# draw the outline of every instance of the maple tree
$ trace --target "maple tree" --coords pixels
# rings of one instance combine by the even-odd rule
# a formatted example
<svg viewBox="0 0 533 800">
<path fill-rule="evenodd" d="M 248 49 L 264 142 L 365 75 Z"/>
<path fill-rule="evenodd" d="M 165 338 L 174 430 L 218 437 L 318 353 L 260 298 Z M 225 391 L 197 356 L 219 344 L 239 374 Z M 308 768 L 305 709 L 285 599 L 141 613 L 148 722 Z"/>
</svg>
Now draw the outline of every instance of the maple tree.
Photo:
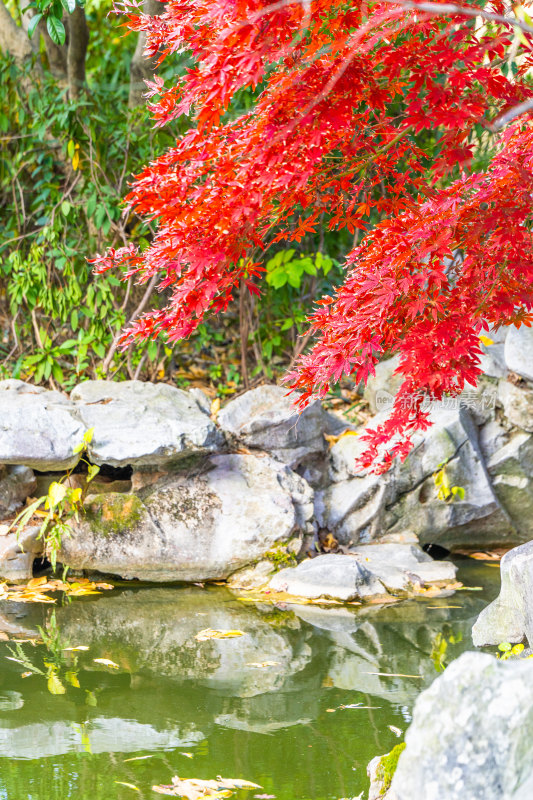
<svg viewBox="0 0 533 800">
<path fill-rule="evenodd" d="M 533 26 L 524 8 L 509 9 L 503 1 L 460 6 L 410 1 L 320 0 L 264 2 L 260 0 L 169 0 L 163 15 L 149 18 L 128 0 L 120 7 L 131 29 L 146 33 L 148 57 L 162 59 L 175 52 L 187 52 L 192 63 L 171 87 L 156 77 L 148 86 L 155 125 L 189 114 L 193 126 L 136 177 L 126 201 L 136 213 L 158 222 L 153 242 L 142 252 L 129 245 L 94 259 L 99 272 L 118 266 L 142 283 L 160 276 L 159 286 L 172 292 L 166 308 L 145 313 L 124 333 L 122 345 L 164 334 L 171 341 L 191 335 L 206 313 L 225 311 L 237 287 L 258 294 L 264 250 L 285 241 L 299 241 L 325 220 L 330 230 L 362 231 L 363 240 L 346 255 L 347 281 L 330 297 L 321 298 L 309 322 L 318 337 L 310 352 L 300 358 L 287 380 L 291 388 L 301 390 L 300 404 L 325 394 L 344 374 L 365 381 L 384 353 L 399 352 L 403 382 L 388 420 L 367 436 L 368 449 L 361 464 L 386 470 L 394 456 L 408 454 L 412 433 L 430 424 L 422 400 L 456 394 L 479 376 L 480 334 L 491 325 L 531 322 L 533 265 L 531 233 L 533 128 L 529 119 L 533 89 L 528 73 L 533 65 Z M 471 172 L 480 143 L 490 141 L 493 151 L 486 169 Z M 252 108 L 235 115 L 232 104 L 244 91 L 253 92 Z M 381 221 L 371 228 L 369 215 L 378 212 Z M 432 133 L 429 147 L 424 145 L 424 132 Z"/>
</svg>

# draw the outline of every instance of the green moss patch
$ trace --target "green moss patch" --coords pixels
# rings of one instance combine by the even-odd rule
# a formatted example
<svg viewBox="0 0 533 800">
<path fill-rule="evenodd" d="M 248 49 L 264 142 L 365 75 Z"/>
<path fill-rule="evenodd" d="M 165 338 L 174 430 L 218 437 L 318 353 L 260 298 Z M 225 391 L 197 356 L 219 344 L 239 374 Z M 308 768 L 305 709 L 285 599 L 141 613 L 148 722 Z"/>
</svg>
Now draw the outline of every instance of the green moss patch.
<svg viewBox="0 0 533 800">
<path fill-rule="evenodd" d="M 117 493 L 110 493 L 91 497 L 90 501 L 85 507 L 85 516 L 93 531 L 104 536 L 109 536 L 127 532 L 137 525 L 143 515 L 144 507 L 143 503 L 136 495 Z"/>
</svg>

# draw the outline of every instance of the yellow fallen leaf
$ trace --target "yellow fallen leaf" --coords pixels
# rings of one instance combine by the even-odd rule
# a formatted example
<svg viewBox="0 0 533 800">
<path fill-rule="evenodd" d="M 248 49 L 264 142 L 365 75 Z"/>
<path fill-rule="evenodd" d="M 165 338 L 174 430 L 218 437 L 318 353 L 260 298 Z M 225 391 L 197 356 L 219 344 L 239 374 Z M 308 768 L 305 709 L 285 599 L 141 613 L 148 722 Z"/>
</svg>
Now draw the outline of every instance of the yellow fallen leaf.
<svg viewBox="0 0 533 800">
<path fill-rule="evenodd" d="M 28 671 L 21 674 L 21 678 L 26 678 L 30 676 L 35 673 Z"/>
<path fill-rule="evenodd" d="M 490 346 L 490 345 L 494 344 L 494 340 L 485 335 L 479 335 L 479 338 L 482 343 L 486 346 Z"/>
<path fill-rule="evenodd" d="M 70 651 L 74 652 L 81 651 L 87 651 L 90 649 L 89 646 L 79 645 L 81 646 L 75 646 L 62 648 L 63 651 Z"/>
<path fill-rule="evenodd" d="M 192 759 L 194 757 L 192 753 L 184 752 L 180 752 L 181 755 L 188 758 Z"/>
<path fill-rule="evenodd" d="M 246 665 L 247 666 L 259 668 L 263 668 L 280 665 L 278 664 L 281 662 L 271 661 L 266 661 L 262 662 L 247 662 Z"/>
<path fill-rule="evenodd" d="M 56 674 L 52 673 L 49 677 L 47 682 L 47 686 L 50 693 L 54 695 L 60 695 L 66 693 L 66 689 Z"/>
<path fill-rule="evenodd" d="M 220 410 L 220 398 L 216 397 L 212 402 L 211 404 L 210 413 L 211 419 L 215 420 Z"/>
<path fill-rule="evenodd" d="M 212 639 L 219 639 L 234 638 L 239 637 L 245 635 L 245 633 L 241 631 L 237 630 L 223 630 L 205 629 L 196 634 L 195 639 L 198 641 L 204 641 Z"/>
<path fill-rule="evenodd" d="M 129 759 L 124 759 L 124 763 L 129 762 L 153 758 L 153 755 L 143 755 L 145 756 L 140 756 L 128 758 Z"/>
<path fill-rule="evenodd" d="M 140 789 L 136 786 L 132 784 L 127 782 L 119 781 L 115 780 L 114 783 L 117 784 L 121 785 L 136 791 L 140 793 Z"/>
<path fill-rule="evenodd" d="M 335 444 L 341 439 L 347 436 L 357 436 L 360 434 L 356 431 L 351 430 L 347 430 L 338 435 L 334 435 L 324 434 L 324 438 L 328 443 L 331 447 Z"/>
<path fill-rule="evenodd" d="M 94 658 L 93 661 L 94 662 L 111 668 L 118 669 L 120 668 L 118 664 L 109 659 L 103 658 Z"/>
</svg>

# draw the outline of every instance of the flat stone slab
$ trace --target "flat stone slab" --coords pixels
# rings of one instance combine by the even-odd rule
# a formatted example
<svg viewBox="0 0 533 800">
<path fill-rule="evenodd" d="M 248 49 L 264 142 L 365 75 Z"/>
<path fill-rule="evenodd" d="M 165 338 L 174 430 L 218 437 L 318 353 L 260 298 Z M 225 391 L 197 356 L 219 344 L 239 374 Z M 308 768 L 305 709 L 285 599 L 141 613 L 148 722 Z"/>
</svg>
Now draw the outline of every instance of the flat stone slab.
<svg viewBox="0 0 533 800">
<path fill-rule="evenodd" d="M 157 384 L 134 381 L 117 382 L 109 381 L 87 381 L 77 386 L 70 395 L 85 428 L 96 428 L 88 452 L 91 461 L 99 465 L 106 464 L 117 467 L 129 465 L 138 466 L 162 466 L 187 456 L 213 450 L 216 446 L 218 438 L 215 424 L 200 406 L 194 395 L 166 384 Z"/>
<path fill-rule="evenodd" d="M 50 391 L 38 386 L 32 386 L 22 381 L 12 379 L 0 382 L 0 464 L 11 465 L 22 465 L 42 471 L 62 471 L 75 467 L 81 455 L 72 452 L 82 440 L 85 429 L 82 421 L 77 418 L 75 408 L 69 399 L 58 392 Z"/>
<path fill-rule="evenodd" d="M 291 595 L 313 599 L 326 598 L 344 601 L 365 600 L 383 596 L 408 593 L 417 586 L 446 584 L 455 580 L 456 567 L 449 562 L 436 562 L 415 545 L 391 544 L 361 545 L 347 555 L 337 554 L 326 554 L 304 561 L 295 567 L 282 570 L 275 575 L 269 585 L 272 590 L 286 592 Z"/>
</svg>

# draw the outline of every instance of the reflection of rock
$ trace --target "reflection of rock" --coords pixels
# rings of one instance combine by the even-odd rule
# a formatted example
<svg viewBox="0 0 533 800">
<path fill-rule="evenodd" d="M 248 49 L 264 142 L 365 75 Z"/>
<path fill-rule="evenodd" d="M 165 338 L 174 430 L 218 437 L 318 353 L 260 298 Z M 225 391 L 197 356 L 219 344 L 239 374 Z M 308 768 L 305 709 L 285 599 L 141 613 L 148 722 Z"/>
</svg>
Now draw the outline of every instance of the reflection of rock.
<svg viewBox="0 0 533 800">
<path fill-rule="evenodd" d="M 501 590 L 499 596 L 481 612 L 472 630 L 473 641 L 476 646 L 495 645 L 504 642 L 518 643 L 525 639 L 533 647 L 533 542 L 528 542 L 506 553 L 501 560 Z"/>
<path fill-rule="evenodd" d="M 348 555 L 328 554 L 304 561 L 295 567 L 285 569 L 276 574 L 269 584 L 272 589 L 307 598 L 331 598 L 345 601 L 358 600 L 367 600 L 385 596 L 412 593 L 416 587 L 424 585 L 444 586 L 455 579 L 456 567 L 450 562 L 436 562 L 416 545 L 384 543 L 373 545 L 362 545 L 352 549 Z"/>
<path fill-rule="evenodd" d="M 159 730 L 151 725 L 127 719 L 98 716 L 82 724 L 65 721 L 59 721 L 4 727 L 0 724 L 0 757 L 9 758 L 45 758 L 70 752 L 89 753 L 114 752 L 127 753 L 145 750 L 168 750 L 180 747 L 189 747 L 203 740 L 204 736 L 200 731 L 192 729 L 183 730 L 178 726 L 172 726 L 163 730 Z M 3 709 L 2 705 L 2 696 L 0 693 L 0 713 Z"/>
<path fill-rule="evenodd" d="M 224 432 L 248 447 L 267 451 L 291 467 L 295 467 L 309 457 L 323 452 L 325 448 L 325 441 L 323 437 L 326 421 L 320 402 L 311 403 L 300 415 L 294 404 L 297 396 L 292 395 L 287 397 L 286 389 L 273 385 L 263 385 L 249 391 L 228 403 L 218 414 L 218 423 Z"/>
<path fill-rule="evenodd" d="M 213 600 L 210 593 L 183 589 L 176 593 L 162 589 L 123 593 L 116 597 L 108 597 L 98 603 L 75 604 L 56 610 L 62 637 L 70 643 L 92 645 L 105 641 L 106 657 L 128 667 L 130 671 L 159 675 L 179 681 L 193 680 L 226 696 L 245 697 L 276 691 L 282 687 L 286 677 L 299 672 L 310 662 L 311 654 L 303 633 L 285 625 L 273 626 L 252 608 L 245 607 L 227 594 L 223 603 L 219 592 Z M 196 634 L 205 629 L 242 631 L 245 635 L 229 639 L 195 640 Z M 255 665 L 275 661 L 273 666 L 262 668 Z"/>
<path fill-rule="evenodd" d="M 221 579 L 263 557 L 273 548 L 299 538 L 312 513 L 312 492 L 304 480 L 268 456 L 242 455 L 217 455 L 207 459 L 189 473 L 171 475 L 136 495 L 110 494 L 96 496 L 88 501 L 85 516 L 74 527 L 72 535 L 63 541 L 60 560 L 76 569 L 91 569 L 124 577 L 163 582 Z"/>
<path fill-rule="evenodd" d="M 42 387 L 30 385 L 18 380 L 11 379 L 0 382 L 0 464 L 18 464 L 44 471 L 63 470 L 74 466 L 78 461 L 80 456 L 73 451 L 81 440 L 84 432 L 83 424 L 76 418 L 74 406 L 66 397 L 58 392 L 48 391 Z"/>
<path fill-rule="evenodd" d="M 216 426 L 198 403 L 195 397 L 187 392 L 163 383 L 156 384 L 133 381 L 118 382 L 100 380 L 83 382 L 73 390 L 71 396 L 86 428 L 95 427 L 93 439 L 89 447 L 89 455 L 94 464 L 127 465 L 163 465 L 192 454 L 214 449 L 217 442 Z"/>
<path fill-rule="evenodd" d="M 533 795 L 533 665 L 529 660 L 500 662 L 488 654 L 464 653 L 416 701 L 412 723 L 405 736 L 406 747 L 399 760 L 388 797 L 393 800 L 455 800 L 462 798 L 470 800 L 525 800 Z"/>
</svg>

